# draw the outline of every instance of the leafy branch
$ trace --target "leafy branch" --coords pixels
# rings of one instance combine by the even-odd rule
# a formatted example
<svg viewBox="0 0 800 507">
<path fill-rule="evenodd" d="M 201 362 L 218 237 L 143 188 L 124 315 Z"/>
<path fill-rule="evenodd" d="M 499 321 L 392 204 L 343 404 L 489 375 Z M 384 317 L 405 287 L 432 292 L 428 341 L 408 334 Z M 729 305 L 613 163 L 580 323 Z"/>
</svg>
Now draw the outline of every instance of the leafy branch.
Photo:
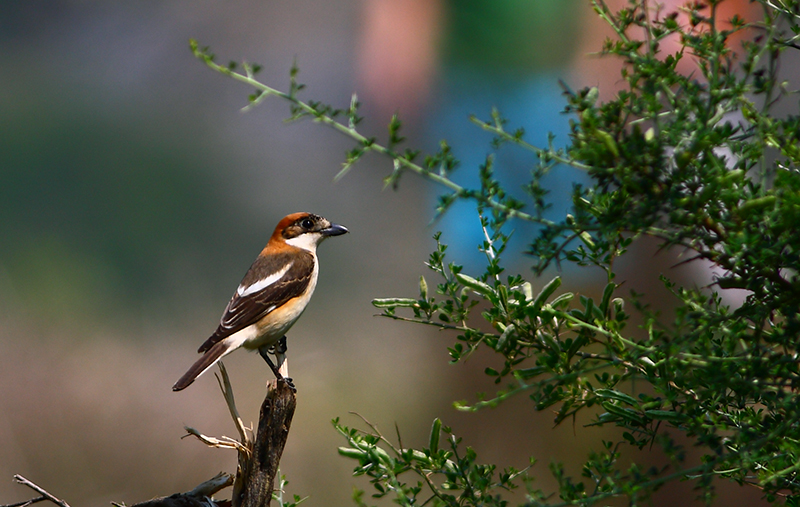
<svg viewBox="0 0 800 507">
<path fill-rule="evenodd" d="M 405 141 L 400 135 L 401 123 L 397 116 L 393 117 L 389 125 L 389 140 L 387 144 L 380 144 L 375 137 L 367 137 L 356 129 L 361 119 L 358 115 L 359 101 L 354 93 L 349 109 L 337 109 L 319 102 L 300 100 L 297 95 L 305 86 L 295 81 L 299 70 L 295 64 L 290 71 L 290 87 L 288 92 L 284 92 L 258 81 L 255 76 L 261 66 L 243 63 L 243 72 L 235 72 L 238 65 L 232 62 L 225 66 L 214 62 L 215 55 L 206 47 L 200 47 L 196 40 L 190 40 L 190 47 L 195 56 L 212 69 L 240 82 L 247 84 L 257 91 L 249 97 L 249 109 L 260 103 L 266 97 L 273 96 L 289 102 L 291 106 L 291 115 L 288 121 L 295 121 L 308 117 L 333 129 L 356 141 L 357 146 L 347 153 L 347 158 L 335 179 L 343 177 L 366 152 L 375 152 L 393 160 L 393 172 L 384 179 L 385 186 L 396 186 L 404 171 L 409 170 L 446 188 L 450 192 L 443 200 L 441 212 L 458 199 L 472 199 L 507 216 L 533 222 L 549 224 L 547 220 L 520 211 L 520 204 L 503 194 L 483 193 L 465 188 L 448 178 L 449 173 L 457 164 L 445 142 L 438 153 L 425 157 L 423 166 L 414 161 L 419 157 L 419 151 L 413 150 L 397 151 L 398 145 Z"/>
<path fill-rule="evenodd" d="M 485 271 L 471 274 L 449 259 L 438 235 L 427 265 L 438 281 L 432 286 L 421 276 L 418 296 L 374 299 L 383 317 L 436 327 L 455 337 L 448 349 L 452 363 L 464 360 L 480 349 L 492 351 L 503 365 L 484 369 L 498 388 L 494 396 L 456 407 L 470 412 L 527 397 L 539 411 L 554 407 L 556 425 L 585 411 L 593 426 L 615 426 L 620 436 L 588 454 L 580 481 L 568 476 L 560 464 L 551 465 L 561 503 L 531 486 L 528 474 L 511 469 L 498 475 L 495 466 L 478 464 L 476 454 L 436 420 L 429 445 L 416 450 L 393 444 L 371 425 L 366 433 L 334 423 L 350 446 L 339 452 L 359 462 L 355 474 L 369 477 L 378 498 L 391 496 L 402 505 L 507 505 L 500 493 L 525 483 L 528 505 L 587 505 L 621 495 L 637 506 L 664 483 L 684 477 L 694 480 L 701 498 L 712 501 L 716 476 L 759 487 L 767 500 L 796 505 L 800 494 L 800 412 L 795 393 L 800 386 L 800 277 L 800 116 L 784 113 L 784 105 L 798 94 L 778 78 L 782 53 L 798 49 L 800 3 L 796 0 L 761 0 L 761 19 L 749 22 L 739 15 L 721 20 L 720 0 L 695 1 L 671 12 L 645 0 L 632 0 L 616 13 L 602 0 L 591 1 L 596 14 L 615 34 L 603 43 L 602 54 L 621 61 L 624 89 L 602 102 L 597 88 L 565 89 L 565 112 L 570 118 L 570 144 L 564 148 L 540 148 L 526 141 L 523 129 L 511 129 L 496 109 L 487 120 L 470 120 L 493 135 L 492 148 L 511 143 L 537 155 L 524 201 L 511 198 L 494 176 L 494 158 L 491 154 L 478 169 L 480 188 L 468 189 L 449 178 L 459 164 L 447 142 L 420 162 L 420 151 L 402 148 L 401 121 L 393 116 L 385 144 L 359 131 L 358 101 L 354 95 L 345 110 L 298 98 L 297 66 L 291 68 L 289 92 L 281 92 L 254 79 L 258 67 L 244 64 L 242 73 L 214 63 L 212 54 L 192 43 L 194 53 L 213 69 L 254 88 L 248 109 L 271 95 L 289 102 L 292 121 L 309 117 L 355 140 L 337 177 L 343 177 L 366 152 L 377 152 L 393 162 L 384 184 L 395 187 L 407 170 L 445 188 L 436 212 L 443 213 L 456 200 L 474 200 L 486 238 L 478 248 L 486 255 Z M 617 278 L 617 263 L 640 236 L 655 237 L 661 250 L 683 249 L 689 262 L 706 261 L 719 271 L 710 287 L 683 286 L 662 275 L 661 280 L 677 305 L 666 318 L 648 304 L 645 295 L 623 290 Z M 549 283 L 505 272 L 503 259 L 513 219 L 540 224 L 528 248 L 535 277 L 564 262 L 601 270 L 607 279 L 601 296 L 559 292 L 562 278 L 548 274 Z M 566 164 L 584 171 L 592 182 L 573 186 L 571 212 L 558 222 L 542 216 L 551 205 L 542 177 Z M 643 450 L 658 445 L 671 464 L 659 469 L 618 463 L 622 447 Z M 733 288 L 747 290 L 745 302 L 732 308 L 718 292 Z M 704 454 L 696 463 L 669 433 L 678 434 Z M 633 311 L 642 318 L 639 330 L 627 326 Z M 439 433 L 447 435 L 448 446 L 439 449 Z M 677 42 L 677 49 L 664 53 L 667 41 Z M 363 491 L 354 500 L 364 506 Z"/>
</svg>

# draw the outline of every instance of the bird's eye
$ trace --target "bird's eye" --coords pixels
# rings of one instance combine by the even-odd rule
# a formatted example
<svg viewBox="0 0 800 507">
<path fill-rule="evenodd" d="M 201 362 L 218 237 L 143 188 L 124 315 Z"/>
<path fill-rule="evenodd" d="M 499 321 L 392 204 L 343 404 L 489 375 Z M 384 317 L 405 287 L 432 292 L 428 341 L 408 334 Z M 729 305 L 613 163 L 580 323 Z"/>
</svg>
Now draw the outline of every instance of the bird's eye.
<svg viewBox="0 0 800 507">
<path fill-rule="evenodd" d="M 312 229 L 313 225 L 313 221 L 307 218 L 302 220 L 301 225 L 304 229 L 308 230 Z"/>
</svg>

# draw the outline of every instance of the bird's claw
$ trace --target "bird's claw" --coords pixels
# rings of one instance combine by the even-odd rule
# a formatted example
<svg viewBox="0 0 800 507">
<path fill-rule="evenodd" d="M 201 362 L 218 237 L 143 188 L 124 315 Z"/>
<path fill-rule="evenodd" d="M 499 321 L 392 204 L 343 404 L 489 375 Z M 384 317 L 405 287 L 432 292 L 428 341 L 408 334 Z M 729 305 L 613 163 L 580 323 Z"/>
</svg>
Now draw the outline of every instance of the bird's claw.
<svg viewBox="0 0 800 507">
<path fill-rule="evenodd" d="M 295 393 L 297 392 L 296 386 L 295 386 L 292 378 L 290 377 L 281 377 L 277 380 L 280 382 L 284 382 L 291 391 Z"/>
</svg>

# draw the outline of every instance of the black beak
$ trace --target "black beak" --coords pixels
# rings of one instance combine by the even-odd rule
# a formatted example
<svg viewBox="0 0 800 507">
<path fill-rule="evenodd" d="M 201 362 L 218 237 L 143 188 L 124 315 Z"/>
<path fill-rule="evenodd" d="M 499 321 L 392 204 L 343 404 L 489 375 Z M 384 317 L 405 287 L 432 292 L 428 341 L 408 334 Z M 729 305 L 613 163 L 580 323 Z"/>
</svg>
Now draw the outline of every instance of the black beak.
<svg viewBox="0 0 800 507">
<path fill-rule="evenodd" d="M 320 231 L 325 237 L 332 236 L 336 236 L 345 234 L 349 232 L 348 229 L 343 226 L 336 224 L 331 224 L 329 227 Z"/>
</svg>

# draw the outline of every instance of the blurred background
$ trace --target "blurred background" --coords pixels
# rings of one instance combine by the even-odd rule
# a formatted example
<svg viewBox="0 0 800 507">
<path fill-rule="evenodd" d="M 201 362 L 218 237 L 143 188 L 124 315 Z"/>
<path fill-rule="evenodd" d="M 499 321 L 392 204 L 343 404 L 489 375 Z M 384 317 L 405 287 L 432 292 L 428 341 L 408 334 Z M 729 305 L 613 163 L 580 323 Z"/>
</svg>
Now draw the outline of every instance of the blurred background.
<svg viewBox="0 0 800 507">
<path fill-rule="evenodd" d="M 211 48 L 220 62 L 245 60 L 263 65 L 260 80 L 285 90 L 292 61 L 297 60 L 306 97 L 346 108 L 354 91 L 364 105 L 364 132 L 382 136 L 392 113 L 400 113 L 410 145 L 431 151 L 446 137 L 463 163 L 455 178 L 467 185 L 477 182 L 473 174 L 490 150 L 490 137 L 466 120 L 470 113 L 488 119 L 492 105 L 499 107 L 515 127 L 525 126 L 529 141 L 543 146 L 550 131 L 563 146 L 567 131 L 558 79 L 574 87 L 600 85 L 604 95 L 619 85 L 616 65 L 587 58 L 606 34 L 584 0 L 476 0 L 182 1 L 160 2 L 5 0 L 0 11 L 0 87 L 0 365 L 0 504 L 30 499 L 30 491 L 11 482 L 13 474 L 21 474 L 74 505 L 126 504 L 188 490 L 220 471 L 235 471 L 235 452 L 211 449 L 183 436 L 185 424 L 213 436 L 236 434 L 213 375 L 207 374 L 179 395 L 169 388 L 196 358 L 195 351 L 215 327 L 229 297 L 282 215 L 309 210 L 347 226 L 352 234 L 326 242 L 320 249 L 321 277 L 313 302 L 289 335 L 289 366 L 298 388 L 298 406 L 282 464 L 292 494 L 311 495 L 307 505 L 349 505 L 353 486 L 368 488 L 365 481 L 351 477 L 352 462 L 336 455 L 342 441 L 329 422 L 338 415 L 345 424 L 360 425 L 356 411 L 394 438 L 396 424 L 406 446 L 423 446 L 436 415 L 478 451 L 480 461 L 523 468 L 534 455 L 537 486 L 553 490 L 546 465 L 556 460 L 569 462 L 568 472 L 580 474 L 576 461 L 598 442 L 599 432 L 566 425 L 552 429 L 552 413 L 536 413 L 525 401 L 476 414 L 457 413 L 450 404 L 496 388 L 481 371 L 496 358 L 477 355 L 465 364 L 445 366 L 453 336 L 373 317 L 372 297 L 415 296 L 420 273 L 436 283 L 425 267 L 435 230 L 444 229 L 452 261 L 479 267 L 477 216 L 469 204 L 454 208 L 442 221 L 431 224 L 437 189 L 408 174 L 397 191 L 380 189 L 391 164 L 368 156 L 345 178 L 333 184 L 350 141 L 309 121 L 287 125 L 288 105 L 272 99 L 242 115 L 249 89 L 206 68 L 187 49 L 190 37 Z M 239 352 L 226 359 L 243 419 L 255 423 L 269 371 L 257 355 Z M 531 155 L 507 146 L 497 154 L 498 174 L 517 193 L 534 161 Z M 635 261 L 623 269 L 642 291 L 658 287 L 657 274 L 672 265 L 672 258 L 654 258 L 652 246 L 641 245 L 646 272 Z M 548 181 L 559 203 L 581 175 L 563 170 Z M 693 501 L 690 486 L 678 484 L 659 495 L 656 505 Z M 753 505 L 759 495 L 754 489 L 725 489 L 732 505 Z M 592 294 L 602 289 L 597 274 L 583 273 L 570 289 Z M 509 255 L 510 272 L 529 273 L 522 255 Z M 519 252 L 532 230 L 519 227 L 513 248 Z"/>
</svg>

